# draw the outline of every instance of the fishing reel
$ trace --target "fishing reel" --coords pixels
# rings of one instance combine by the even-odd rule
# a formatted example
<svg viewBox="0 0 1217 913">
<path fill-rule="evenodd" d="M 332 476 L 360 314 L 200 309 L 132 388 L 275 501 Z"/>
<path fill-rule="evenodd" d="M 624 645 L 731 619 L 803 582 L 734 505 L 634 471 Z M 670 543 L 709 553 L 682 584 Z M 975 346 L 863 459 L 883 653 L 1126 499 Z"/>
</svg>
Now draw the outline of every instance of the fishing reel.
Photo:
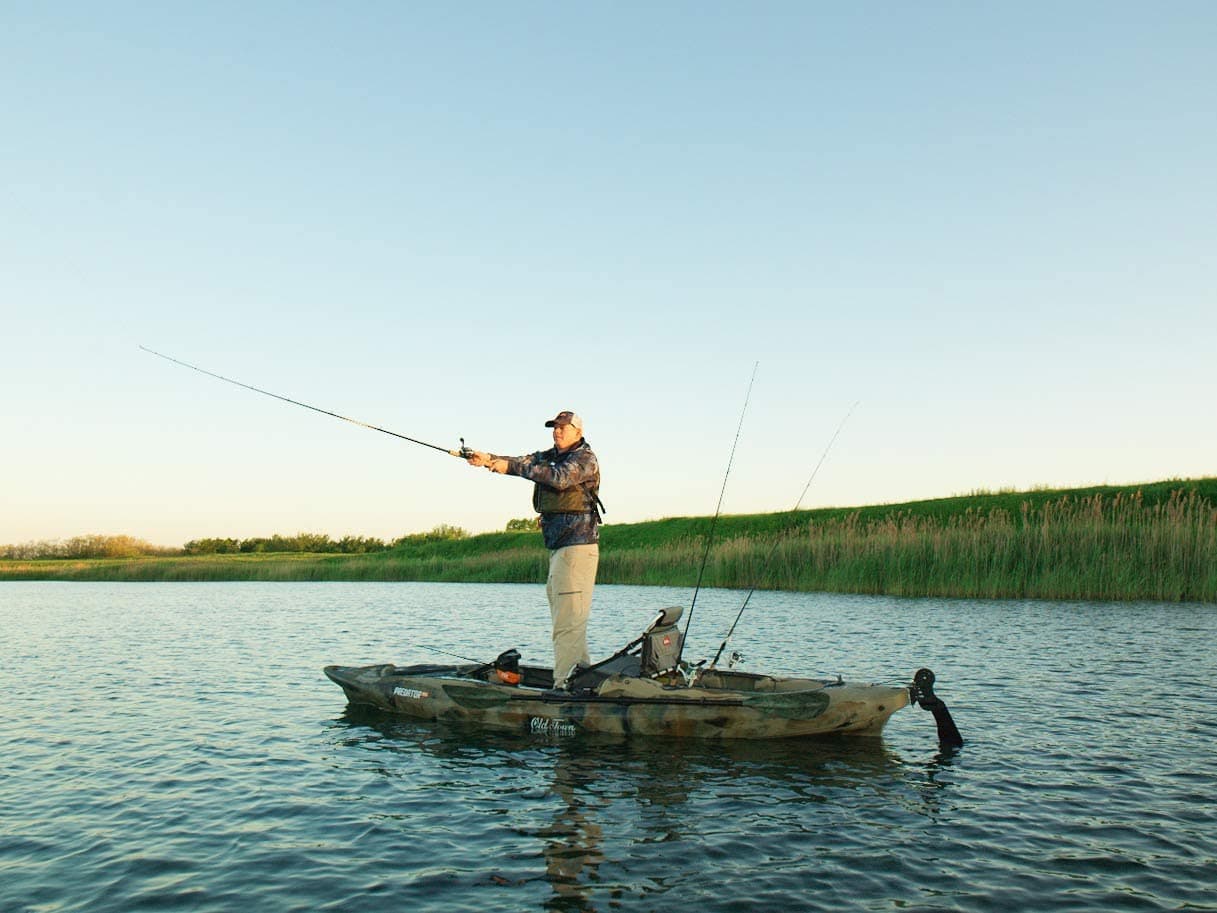
<svg viewBox="0 0 1217 913">
<path fill-rule="evenodd" d="M 501 683 L 514 686 L 520 685 L 522 678 L 519 665 L 521 654 L 515 648 L 503 652 L 494 660 L 493 667 L 498 679 Z"/>
<path fill-rule="evenodd" d="M 459 438 L 461 445 L 459 449 L 452 449 L 444 451 L 451 456 L 467 460 L 475 454 L 474 450 L 466 445 L 465 438 Z M 442 447 L 435 447 L 435 449 L 444 450 Z"/>
</svg>

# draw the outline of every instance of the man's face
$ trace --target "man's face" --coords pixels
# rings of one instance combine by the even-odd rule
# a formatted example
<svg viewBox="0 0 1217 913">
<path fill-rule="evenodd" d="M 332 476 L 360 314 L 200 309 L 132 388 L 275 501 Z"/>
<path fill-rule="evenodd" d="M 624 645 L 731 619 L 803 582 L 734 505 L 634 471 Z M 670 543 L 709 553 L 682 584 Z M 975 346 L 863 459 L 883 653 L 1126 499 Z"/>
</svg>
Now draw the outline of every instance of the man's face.
<svg viewBox="0 0 1217 913">
<path fill-rule="evenodd" d="M 576 443 L 582 437 L 582 431 L 571 424 L 553 426 L 553 440 L 556 447 L 563 450 L 567 449 Z"/>
</svg>

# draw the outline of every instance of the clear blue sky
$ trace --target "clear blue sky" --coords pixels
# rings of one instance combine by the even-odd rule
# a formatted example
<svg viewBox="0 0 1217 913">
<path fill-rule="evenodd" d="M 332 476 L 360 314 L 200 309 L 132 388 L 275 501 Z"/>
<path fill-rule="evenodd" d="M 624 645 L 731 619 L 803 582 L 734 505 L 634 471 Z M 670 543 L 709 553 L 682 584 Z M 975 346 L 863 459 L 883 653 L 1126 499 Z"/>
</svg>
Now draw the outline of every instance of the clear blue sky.
<svg viewBox="0 0 1217 913">
<path fill-rule="evenodd" d="M 563 407 L 580 411 L 602 463 L 609 522 L 714 512 L 753 365 L 760 363 L 723 505 L 728 513 L 790 509 L 850 404 L 859 403 L 811 488 L 803 506 L 871 504 L 1011 487 L 1132 482 L 1217 473 L 1217 3 L 510 4 L 112 3 L 0 5 L 0 544 L 102 532 L 175 545 L 194 537 L 316 532 L 394 537 L 448 523 L 483 532 L 528 514 L 529 484 L 206 378 L 139 351 L 141 344 L 258 386 L 421 439 L 512 454 L 548 446 L 544 420 Z"/>
</svg>

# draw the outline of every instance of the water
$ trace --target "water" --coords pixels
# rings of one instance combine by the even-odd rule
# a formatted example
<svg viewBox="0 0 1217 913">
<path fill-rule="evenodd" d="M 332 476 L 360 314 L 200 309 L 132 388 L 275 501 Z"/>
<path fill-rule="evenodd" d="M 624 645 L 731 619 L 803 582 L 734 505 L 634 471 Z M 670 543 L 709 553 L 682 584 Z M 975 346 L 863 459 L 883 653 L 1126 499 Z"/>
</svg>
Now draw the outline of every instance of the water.
<svg viewBox="0 0 1217 913">
<path fill-rule="evenodd" d="M 1191 605 L 983 602 L 758 593 L 733 640 L 751 671 L 837 673 L 872 681 L 906 681 L 921 664 L 932 667 L 968 744 L 953 757 L 938 754 L 931 715 L 913 707 L 895 715 L 881 740 L 714 744 L 495 733 L 401 720 L 351 709 L 319 670 L 326 663 L 442 661 L 421 643 L 481 660 L 514 645 L 531 661 L 548 660 L 548 615 L 539 586 L 396 584 L 92 584 L 0 583 L 0 909 L 6 913 L 103 913 L 149 910 L 233 911 L 672 910 L 1217 910 L 1217 779 L 1212 762 L 1217 608 Z M 597 590 L 591 635 L 594 653 L 607 654 L 641 629 L 659 607 L 689 600 L 684 590 L 601 586 Z M 686 658 L 712 655 L 743 598 L 733 591 L 702 591 Z"/>
</svg>

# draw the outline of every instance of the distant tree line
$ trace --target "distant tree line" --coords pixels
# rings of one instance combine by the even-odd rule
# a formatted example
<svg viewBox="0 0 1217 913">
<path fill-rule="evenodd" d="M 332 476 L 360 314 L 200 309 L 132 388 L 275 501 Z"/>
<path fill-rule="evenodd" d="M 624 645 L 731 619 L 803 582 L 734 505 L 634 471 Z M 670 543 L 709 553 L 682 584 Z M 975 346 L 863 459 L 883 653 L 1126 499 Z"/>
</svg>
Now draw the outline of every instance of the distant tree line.
<svg viewBox="0 0 1217 913">
<path fill-rule="evenodd" d="M 207 538 L 188 541 L 182 549 L 186 555 L 285 553 L 338 554 L 363 554 L 385 551 L 408 544 L 468 538 L 470 534 L 462 528 L 441 524 L 429 532 L 406 535 L 388 542 L 376 537 L 346 536 L 335 541 L 328 534 L 310 533 L 299 533 L 294 536 L 274 535 L 270 537 L 257 537 L 244 539 L 224 538 Z"/>
<path fill-rule="evenodd" d="M 133 537 L 123 535 L 115 536 L 98 535 L 94 534 L 74 537 L 66 540 L 42 540 L 13 545 L 0 545 L 0 558 L 12 560 L 55 559 L 76 560 L 106 558 L 129 558 L 145 556 L 170 556 L 182 554 L 182 549 L 161 547 Z"/>
<path fill-rule="evenodd" d="M 293 536 L 276 535 L 243 539 L 210 537 L 191 540 L 181 548 L 162 547 L 128 536 L 84 535 L 65 540 L 43 540 L 14 545 L 0 545 L 0 560 L 127 558 L 190 555 L 289 553 L 336 554 L 363 554 L 386 551 L 403 546 L 469 538 L 471 533 L 460 527 L 441 523 L 428 532 L 410 534 L 388 541 L 379 538 L 348 535 L 336 540 L 326 534 L 301 532 Z M 540 528 L 536 517 L 510 520 L 506 525 L 506 531 L 532 531 Z"/>
<path fill-rule="evenodd" d="M 274 535 L 270 537 L 255 537 L 243 539 L 229 538 L 203 538 L 188 541 L 183 547 L 183 552 L 188 555 L 283 553 L 301 552 L 323 554 L 361 554 L 386 550 L 389 546 L 381 539 L 372 537 L 346 536 L 336 541 L 326 534 L 299 533 L 292 536 Z"/>
</svg>

